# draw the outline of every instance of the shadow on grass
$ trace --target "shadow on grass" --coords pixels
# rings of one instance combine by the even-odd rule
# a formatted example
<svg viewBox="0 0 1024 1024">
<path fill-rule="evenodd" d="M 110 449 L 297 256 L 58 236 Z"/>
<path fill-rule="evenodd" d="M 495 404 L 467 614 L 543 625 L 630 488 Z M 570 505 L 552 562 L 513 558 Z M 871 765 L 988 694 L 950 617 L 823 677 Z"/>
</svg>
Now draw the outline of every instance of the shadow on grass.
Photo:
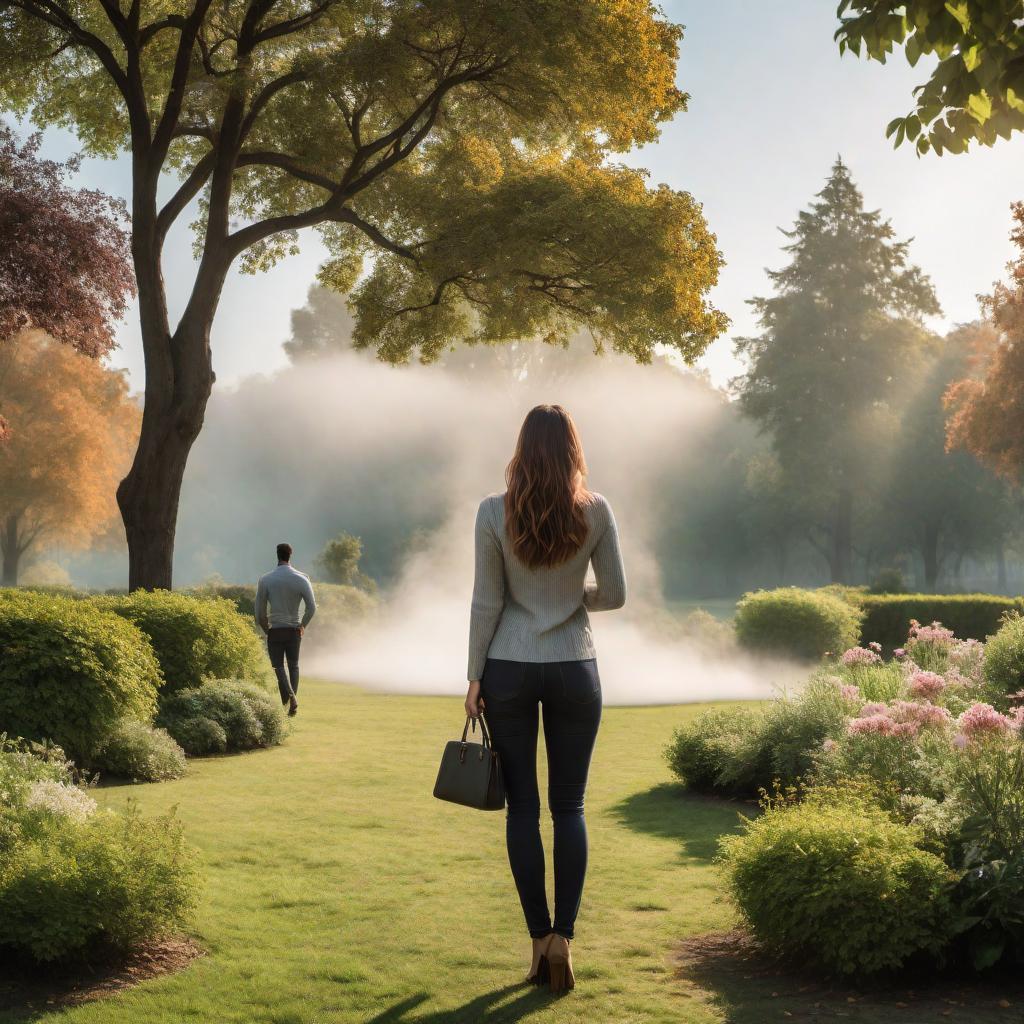
<svg viewBox="0 0 1024 1024">
<path fill-rule="evenodd" d="M 776 1019 L 801 1024 L 841 1019 L 856 1024 L 921 1024 L 932 1021 L 960 1021 L 964 1024 L 1015 1024 L 1024 1018 L 1024 982 L 1006 977 L 981 980 L 941 978 L 929 975 L 857 986 L 839 979 L 831 982 L 786 966 L 762 953 L 743 931 L 698 935 L 681 944 L 677 961 L 679 977 L 699 989 L 704 1001 L 716 1007 L 725 1024 L 762 1024 Z"/>
<path fill-rule="evenodd" d="M 424 1016 L 414 1015 L 417 1008 L 430 998 L 429 994 L 423 993 L 406 998 L 377 1016 L 367 1020 L 367 1024 L 478 1024 L 514 1024 L 554 999 L 546 990 L 520 984 L 511 984 L 474 998 L 458 1007 L 439 1010 Z M 521 993 L 515 1000 L 504 1001 L 515 992 Z"/>
<path fill-rule="evenodd" d="M 64 1009 L 105 998 L 153 978 L 186 969 L 204 953 L 198 944 L 187 938 L 174 938 L 142 945 L 126 958 L 59 968 L 36 966 L 0 950 L 0 1024 L 25 1024 Z"/>
<path fill-rule="evenodd" d="M 633 830 L 680 841 L 684 858 L 709 862 L 717 855 L 718 841 L 722 835 L 735 831 L 739 824 L 739 813 L 751 815 L 757 810 L 755 805 L 694 794 L 688 791 L 680 784 L 662 783 L 649 790 L 634 794 L 612 807 L 609 812 L 620 823 Z"/>
</svg>

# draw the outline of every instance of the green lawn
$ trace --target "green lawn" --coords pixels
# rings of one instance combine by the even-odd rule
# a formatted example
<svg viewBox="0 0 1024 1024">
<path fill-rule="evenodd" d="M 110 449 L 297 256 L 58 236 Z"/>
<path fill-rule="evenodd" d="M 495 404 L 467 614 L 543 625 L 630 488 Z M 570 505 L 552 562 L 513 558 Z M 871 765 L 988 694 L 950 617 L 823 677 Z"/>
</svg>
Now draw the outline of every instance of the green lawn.
<svg viewBox="0 0 1024 1024">
<path fill-rule="evenodd" d="M 988 996 L 961 1012 L 952 998 L 921 1015 L 894 1007 L 899 992 L 872 1000 L 819 990 L 737 964 L 696 963 L 680 970 L 680 942 L 689 936 L 733 926 L 712 862 L 718 835 L 736 826 L 738 806 L 684 796 L 671 783 L 660 752 L 675 726 L 697 712 L 697 706 L 608 709 L 598 745 L 588 802 L 592 865 L 575 943 L 578 989 L 560 1001 L 519 983 L 528 947 L 503 847 L 503 817 L 441 804 L 430 795 L 442 743 L 460 726 L 460 700 L 379 695 L 332 684 L 305 682 L 301 715 L 284 747 L 250 755 L 193 762 L 188 778 L 175 783 L 102 789 L 99 798 L 117 807 L 132 796 L 150 813 L 175 805 L 201 855 L 207 882 L 195 931 L 209 953 L 183 972 L 146 982 L 109 999 L 62 1010 L 23 1006 L 0 1012 L 1 1024 L 39 1020 L 105 1024 L 250 1024 L 506 1022 L 738 1022 L 843 1019 L 863 1022 L 944 1020 L 1019 1021 Z"/>
</svg>

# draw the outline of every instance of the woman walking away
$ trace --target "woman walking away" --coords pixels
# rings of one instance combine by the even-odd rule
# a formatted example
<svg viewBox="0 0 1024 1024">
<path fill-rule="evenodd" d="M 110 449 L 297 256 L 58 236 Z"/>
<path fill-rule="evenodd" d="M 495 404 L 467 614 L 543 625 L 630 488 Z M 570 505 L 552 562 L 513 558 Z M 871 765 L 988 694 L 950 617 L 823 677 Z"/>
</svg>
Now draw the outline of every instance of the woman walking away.
<svg viewBox="0 0 1024 1024">
<path fill-rule="evenodd" d="M 507 842 L 509 861 L 533 945 L 528 981 L 541 984 L 548 980 L 554 993 L 575 987 L 569 948 L 579 907 L 587 864 L 587 839 L 583 808 L 588 771 L 601 716 L 601 692 L 588 611 L 621 608 L 625 599 L 625 582 L 614 516 L 604 497 L 585 489 L 586 466 L 579 436 L 570 415 L 558 405 L 540 405 L 528 413 L 506 472 L 507 492 L 486 497 L 480 504 L 475 527 L 475 573 L 469 644 L 467 712 L 473 719 L 485 710 L 495 749 L 500 757 L 507 795 Z M 549 773 L 548 802 L 554 825 L 554 917 L 552 922 L 545 887 L 545 858 L 540 831 L 540 804 L 536 766 L 539 708 L 542 712 Z M 589 564 L 593 565 L 596 583 L 585 582 Z"/>
</svg>

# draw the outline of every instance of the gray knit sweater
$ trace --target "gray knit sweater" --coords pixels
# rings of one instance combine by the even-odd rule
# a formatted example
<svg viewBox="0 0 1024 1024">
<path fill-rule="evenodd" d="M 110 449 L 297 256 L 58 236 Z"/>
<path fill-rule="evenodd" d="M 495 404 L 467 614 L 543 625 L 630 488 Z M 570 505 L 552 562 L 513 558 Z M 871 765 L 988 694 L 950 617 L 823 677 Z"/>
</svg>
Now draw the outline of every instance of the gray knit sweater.
<svg viewBox="0 0 1024 1024">
<path fill-rule="evenodd" d="M 479 505 L 475 530 L 475 579 L 471 609 L 468 672 L 469 681 L 481 679 L 487 657 L 527 662 L 547 662 L 590 659 L 596 656 L 587 612 L 620 608 L 625 602 L 625 580 L 615 520 L 608 502 L 597 493 L 586 511 L 589 530 L 585 542 L 574 556 L 554 568 L 528 568 L 512 551 L 505 529 L 504 494 L 490 494 Z M 597 583 L 586 583 L 587 568 L 592 562 Z"/>
</svg>

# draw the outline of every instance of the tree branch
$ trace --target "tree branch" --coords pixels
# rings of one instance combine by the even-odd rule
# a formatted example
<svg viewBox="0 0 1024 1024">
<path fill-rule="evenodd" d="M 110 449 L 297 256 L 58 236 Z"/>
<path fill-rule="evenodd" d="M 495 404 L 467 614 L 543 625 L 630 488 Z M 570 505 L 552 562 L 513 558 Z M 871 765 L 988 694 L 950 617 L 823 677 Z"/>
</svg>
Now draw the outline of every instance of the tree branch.
<svg viewBox="0 0 1024 1024">
<path fill-rule="evenodd" d="M 215 156 L 212 152 L 205 155 L 195 166 L 185 180 L 159 213 L 156 222 L 157 244 L 162 247 L 166 234 L 175 220 L 202 188 L 212 173 L 216 160 Z"/>
<path fill-rule="evenodd" d="M 254 98 L 249 111 L 243 120 L 240 132 L 240 142 L 245 140 L 253 127 L 258 116 L 274 96 L 288 86 L 310 78 L 305 71 L 294 71 L 268 83 Z"/>
<path fill-rule="evenodd" d="M 153 139 L 153 151 L 158 170 L 162 165 L 177 125 L 187 85 L 193 47 L 212 0 L 195 0 L 195 6 L 180 30 L 180 37 L 166 100 Z"/>
<path fill-rule="evenodd" d="M 313 24 L 331 7 L 335 4 L 338 0 L 324 0 L 320 5 L 303 14 L 278 23 L 255 34 L 253 42 L 254 46 L 271 39 L 276 38 L 296 32 Z"/>
<path fill-rule="evenodd" d="M 334 195 L 341 187 L 340 183 L 316 172 L 301 167 L 292 157 L 272 151 L 244 151 L 239 154 L 235 167 L 252 166 L 268 166 L 283 170 L 292 176 L 307 183 L 315 185 Z"/>
</svg>

